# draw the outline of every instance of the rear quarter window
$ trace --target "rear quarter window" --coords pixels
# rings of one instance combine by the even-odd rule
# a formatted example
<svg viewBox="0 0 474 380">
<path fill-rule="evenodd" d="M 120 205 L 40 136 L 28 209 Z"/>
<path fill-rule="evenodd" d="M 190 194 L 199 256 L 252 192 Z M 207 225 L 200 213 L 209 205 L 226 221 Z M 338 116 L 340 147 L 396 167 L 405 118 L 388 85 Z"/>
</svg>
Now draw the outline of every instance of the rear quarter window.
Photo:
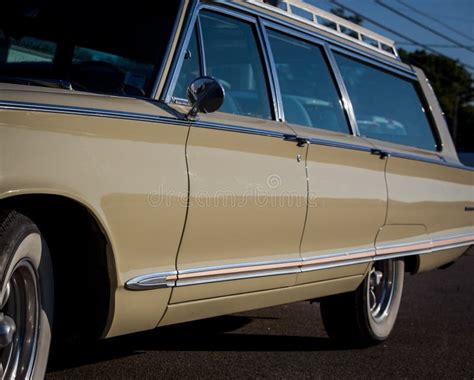
<svg viewBox="0 0 474 380">
<path fill-rule="evenodd" d="M 354 110 L 359 130 L 362 136 L 432 151 L 437 151 L 438 145 L 427 112 L 420 96 L 417 83 L 338 53 L 335 56 L 350 97 Z"/>
</svg>

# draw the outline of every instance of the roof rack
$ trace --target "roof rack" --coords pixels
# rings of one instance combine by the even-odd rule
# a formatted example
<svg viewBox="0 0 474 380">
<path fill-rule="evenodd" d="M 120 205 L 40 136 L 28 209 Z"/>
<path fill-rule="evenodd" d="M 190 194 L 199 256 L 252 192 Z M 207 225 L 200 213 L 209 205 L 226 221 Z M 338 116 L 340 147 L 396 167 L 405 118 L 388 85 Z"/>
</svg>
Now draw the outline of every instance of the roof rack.
<svg viewBox="0 0 474 380">
<path fill-rule="evenodd" d="M 394 41 L 369 30 L 342 18 L 299 0 L 245 0 L 246 2 L 265 9 L 282 14 L 299 21 L 346 39 L 390 57 L 398 59 L 398 53 Z"/>
</svg>

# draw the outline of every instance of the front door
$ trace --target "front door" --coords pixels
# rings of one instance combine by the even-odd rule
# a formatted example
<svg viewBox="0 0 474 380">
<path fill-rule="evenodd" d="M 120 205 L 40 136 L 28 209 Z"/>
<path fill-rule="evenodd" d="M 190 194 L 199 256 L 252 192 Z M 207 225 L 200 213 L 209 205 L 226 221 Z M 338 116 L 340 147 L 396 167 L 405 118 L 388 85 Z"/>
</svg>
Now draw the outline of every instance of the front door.
<svg viewBox="0 0 474 380">
<path fill-rule="evenodd" d="M 220 112 L 209 115 L 200 115 L 200 120 L 192 123 L 187 143 L 186 152 L 189 175 L 189 202 L 187 220 L 177 259 L 178 276 L 177 287 L 173 289 L 171 303 L 176 303 L 294 285 L 301 260 L 299 250 L 305 220 L 307 200 L 307 186 L 304 158 L 308 149 L 284 138 L 295 133 L 283 124 L 275 121 L 263 54 L 259 46 L 256 23 L 248 18 L 244 20 L 203 9 L 199 16 L 199 28 L 205 55 L 198 61 L 199 33 L 193 33 L 176 89 L 178 98 L 183 97 L 183 89 L 191 79 L 202 73 L 219 79 L 226 90 L 225 102 Z M 199 62 L 206 64 L 200 69 Z"/>
</svg>

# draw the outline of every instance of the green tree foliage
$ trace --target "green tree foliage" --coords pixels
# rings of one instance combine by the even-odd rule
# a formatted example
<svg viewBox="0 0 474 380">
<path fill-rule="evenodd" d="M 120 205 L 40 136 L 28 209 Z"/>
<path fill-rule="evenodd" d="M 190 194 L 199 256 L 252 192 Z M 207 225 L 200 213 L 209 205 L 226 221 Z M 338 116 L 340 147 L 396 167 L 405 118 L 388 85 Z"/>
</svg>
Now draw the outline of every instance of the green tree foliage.
<svg viewBox="0 0 474 380">
<path fill-rule="evenodd" d="M 402 60 L 407 63 L 421 68 L 429 79 L 445 114 L 445 117 L 456 144 L 458 150 L 469 151 L 474 151 L 474 83 L 471 75 L 459 62 L 449 58 L 429 53 L 423 50 L 418 50 L 410 53 L 400 48 L 399 53 Z"/>
</svg>

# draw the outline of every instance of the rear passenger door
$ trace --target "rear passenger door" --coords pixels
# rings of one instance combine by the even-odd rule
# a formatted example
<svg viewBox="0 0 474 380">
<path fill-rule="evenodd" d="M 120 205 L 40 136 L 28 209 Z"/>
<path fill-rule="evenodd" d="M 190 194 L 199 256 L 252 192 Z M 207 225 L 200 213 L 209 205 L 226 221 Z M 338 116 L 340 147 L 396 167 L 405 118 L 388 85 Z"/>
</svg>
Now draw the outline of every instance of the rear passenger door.
<svg viewBox="0 0 474 380">
<path fill-rule="evenodd" d="M 304 159 L 297 158 L 305 155 L 306 148 L 300 148 L 294 142 L 285 141 L 285 136 L 295 134 L 291 129 L 274 120 L 273 91 L 267 76 L 267 64 L 260 42 L 256 21 L 252 18 L 220 13 L 216 10 L 202 9 L 191 37 L 188 50 L 184 52 L 184 60 L 174 93 L 176 98 L 184 98 L 186 85 L 198 75 L 212 75 L 222 83 L 226 91 L 225 102 L 220 111 L 209 115 L 199 114 L 200 119 L 191 124 L 186 151 L 189 176 L 189 204 L 186 225 L 177 259 L 178 276 L 177 287 L 173 289 L 171 303 L 176 303 L 289 286 L 295 283 L 300 261 L 299 248 L 306 213 L 307 189 Z"/>
<path fill-rule="evenodd" d="M 473 233 L 472 220 L 465 210 L 472 202 L 472 180 L 456 161 L 454 147 L 448 135 L 442 142 L 433 117 L 434 108 L 428 105 L 420 83 L 427 82 L 423 75 L 419 83 L 415 72 L 410 73 L 390 71 L 336 52 L 335 57 L 351 99 L 361 136 L 366 138 L 388 155 L 386 174 L 388 190 L 388 206 L 386 223 L 377 240 L 377 254 L 382 255 L 402 255 L 428 252 L 432 249 L 441 250 L 466 241 Z"/>
<path fill-rule="evenodd" d="M 349 109 L 345 108 L 335 78 L 332 73 L 324 46 L 313 39 L 280 28 L 274 29 L 270 26 L 266 29 L 273 59 L 274 74 L 277 79 L 284 119 L 299 137 L 309 141 L 306 163 L 309 194 L 308 208 L 305 229 L 301 244 L 302 272 L 297 279 L 300 284 L 333 278 L 363 274 L 374 255 L 374 242 L 380 227 L 384 224 L 387 200 L 384 173 L 385 161 L 371 154 L 373 145 L 353 134 L 349 120 Z"/>
</svg>

